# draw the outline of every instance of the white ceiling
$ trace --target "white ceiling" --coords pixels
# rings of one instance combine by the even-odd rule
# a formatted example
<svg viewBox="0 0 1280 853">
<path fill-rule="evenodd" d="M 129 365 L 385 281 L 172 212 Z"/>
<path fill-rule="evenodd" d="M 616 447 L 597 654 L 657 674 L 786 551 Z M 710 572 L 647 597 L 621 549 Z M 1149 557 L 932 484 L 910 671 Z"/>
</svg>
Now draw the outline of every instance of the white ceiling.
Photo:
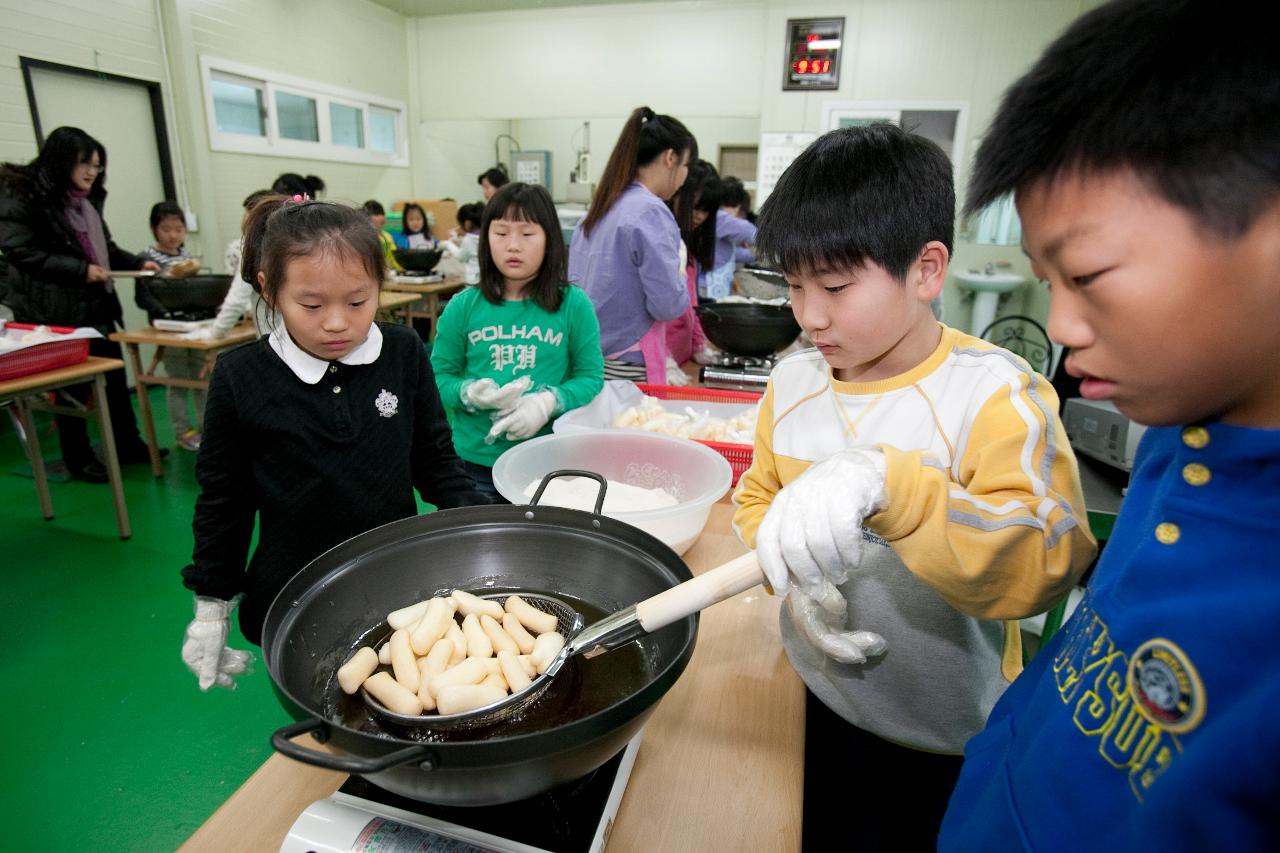
<svg viewBox="0 0 1280 853">
<path fill-rule="evenodd" d="M 451 15 L 501 11 L 545 9 L 559 7 L 603 5 L 612 5 L 629 2 L 633 3 L 637 0 L 372 0 L 376 4 L 404 15 L 413 17 Z"/>
</svg>

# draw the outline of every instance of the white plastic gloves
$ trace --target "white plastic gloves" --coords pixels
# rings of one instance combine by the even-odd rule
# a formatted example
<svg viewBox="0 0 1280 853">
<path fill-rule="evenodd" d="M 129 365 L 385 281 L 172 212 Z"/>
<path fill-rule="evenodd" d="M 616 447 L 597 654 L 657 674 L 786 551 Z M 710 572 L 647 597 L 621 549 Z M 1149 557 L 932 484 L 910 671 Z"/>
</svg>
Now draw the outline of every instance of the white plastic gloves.
<svg viewBox="0 0 1280 853">
<path fill-rule="evenodd" d="M 846 631 L 847 601 L 837 588 L 829 582 L 825 582 L 817 598 L 811 597 L 799 589 L 792 589 L 787 599 L 794 623 L 813 645 L 827 656 L 843 663 L 856 664 L 865 663 L 868 657 L 882 655 L 886 649 L 886 643 L 880 635 L 866 631 Z"/>
<path fill-rule="evenodd" d="M 714 364 L 720 356 L 719 352 L 709 347 L 704 345 L 703 349 L 693 355 L 693 358 L 696 363 L 703 366 L 707 365 Z"/>
<path fill-rule="evenodd" d="M 513 409 L 519 400 L 532 386 L 532 377 L 525 375 L 499 387 L 492 379 L 486 378 L 464 383 L 460 389 L 460 397 L 462 405 L 470 411 L 485 410 L 494 410 L 505 412 Z"/>
<path fill-rule="evenodd" d="M 222 337 L 214 333 L 212 327 L 204 326 L 179 334 L 178 337 L 183 340 L 194 341 L 207 341 Z"/>
<path fill-rule="evenodd" d="M 215 685 L 235 690 L 236 685 L 231 676 L 244 672 L 253 656 L 251 652 L 229 648 L 225 645 L 229 630 L 229 617 L 232 606 L 230 601 L 204 596 L 195 596 L 195 618 L 187 627 L 182 648 L 182 660 L 197 676 L 200 689 L 204 691 Z"/>
<path fill-rule="evenodd" d="M 493 444 L 500 436 L 512 441 L 518 441 L 532 437 L 546 424 L 555 410 L 558 401 L 553 391 L 542 391 L 522 396 L 511 409 L 496 416 L 492 427 L 485 439 L 486 444 Z"/>
<path fill-rule="evenodd" d="M 673 357 L 668 355 L 666 359 L 665 372 L 666 384 L 672 386 L 686 386 L 690 384 L 689 378 L 682 369 L 675 361 Z"/>
<path fill-rule="evenodd" d="M 821 599 L 825 581 L 838 585 L 846 581 L 850 569 L 856 568 L 861 555 L 862 521 L 885 506 L 885 460 L 880 450 L 844 450 L 811 467 L 777 494 L 757 533 L 756 546 L 759 562 L 775 593 L 781 596 L 794 586 L 813 599 Z"/>
</svg>

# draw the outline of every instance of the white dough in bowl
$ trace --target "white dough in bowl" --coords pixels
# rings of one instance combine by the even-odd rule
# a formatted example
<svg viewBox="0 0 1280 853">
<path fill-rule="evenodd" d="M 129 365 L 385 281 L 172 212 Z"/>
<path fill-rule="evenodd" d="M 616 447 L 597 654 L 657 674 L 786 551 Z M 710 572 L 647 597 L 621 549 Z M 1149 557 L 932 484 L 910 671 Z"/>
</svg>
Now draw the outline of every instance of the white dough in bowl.
<svg viewBox="0 0 1280 853">
<path fill-rule="evenodd" d="M 669 492 L 660 488 L 640 488 L 612 480 L 606 480 L 607 485 L 603 513 L 647 511 L 675 506 L 679 502 Z M 551 481 L 539 502 L 540 505 L 549 505 L 585 511 L 593 511 L 599 490 L 599 483 L 587 477 L 561 478 Z M 522 490 L 526 498 L 532 499 L 541 481 L 535 479 Z"/>
</svg>

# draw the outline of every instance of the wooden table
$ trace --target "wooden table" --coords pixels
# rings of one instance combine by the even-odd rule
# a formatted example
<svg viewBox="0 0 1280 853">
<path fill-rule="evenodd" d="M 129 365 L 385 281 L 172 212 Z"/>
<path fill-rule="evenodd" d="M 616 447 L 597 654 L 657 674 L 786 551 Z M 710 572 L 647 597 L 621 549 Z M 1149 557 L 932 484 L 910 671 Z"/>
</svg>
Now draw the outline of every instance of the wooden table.
<svg viewBox="0 0 1280 853">
<path fill-rule="evenodd" d="M 92 356 L 80 364 L 45 371 L 0 382 L 0 403 L 13 401 L 25 436 L 25 448 L 30 462 L 43 515 L 47 521 L 54 517 L 38 432 L 31 417 L 31 410 L 37 409 L 89 419 L 94 417 L 98 420 L 105 457 L 104 463 L 107 471 L 121 539 L 130 539 L 131 531 L 123 491 L 119 463 L 106 395 L 104 375 L 110 371 L 124 368 L 124 361 Z M 89 380 L 94 384 L 95 407 L 91 410 L 67 405 L 50 405 L 34 398 L 38 395 Z"/>
<path fill-rule="evenodd" d="M 153 475 L 158 478 L 162 475 L 162 470 L 153 414 L 146 388 L 152 385 L 207 390 L 212 365 L 219 351 L 256 339 L 259 335 L 252 322 L 244 322 L 233 328 L 224 338 L 205 340 L 186 340 L 180 333 L 150 329 L 117 332 L 110 335 L 110 339 L 124 346 L 133 369 L 137 395 L 150 457 Z M 198 378 L 192 379 L 166 376 L 156 372 L 166 347 L 177 347 L 205 352 L 205 364 Z M 139 347 L 144 344 L 156 346 L 156 350 L 147 369 L 143 370 Z"/>
<path fill-rule="evenodd" d="M 418 302 L 420 297 L 415 294 L 383 289 L 379 294 L 379 309 L 387 316 L 394 320 L 399 315 L 399 322 L 408 326 L 412 326 L 412 306 Z"/>
<path fill-rule="evenodd" d="M 418 317 L 428 318 L 429 324 L 429 332 L 427 340 L 433 340 L 436 332 L 436 326 L 439 314 L 439 302 L 442 295 L 452 294 L 465 286 L 463 279 L 456 276 L 448 276 L 440 280 L 431 281 L 429 276 L 397 275 L 388 279 L 384 285 L 384 290 L 417 294 L 423 300 L 423 309 L 409 308 L 409 322 Z"/>
<path fill-rule="evenodd" d="M 783 653 L 778 630 L 778 601 L 757 587 L 703 612 L 693 659 L 647 723 L 639 753 L 608 842 L 609 853 L 691 850 L 799 851 L 802 819 L 804 688 Z M 344 774 L 297 763 L 276 753 L 186 842 L 184 851 L 277 850 L 299 814 L 312 802 L 330 795 L 346 780 Z M 696 575 L 746 551 L 729 530 L 732 507 L 725 501 L 714 505 L 706 529 L 684 559 Z"/>
</svg>

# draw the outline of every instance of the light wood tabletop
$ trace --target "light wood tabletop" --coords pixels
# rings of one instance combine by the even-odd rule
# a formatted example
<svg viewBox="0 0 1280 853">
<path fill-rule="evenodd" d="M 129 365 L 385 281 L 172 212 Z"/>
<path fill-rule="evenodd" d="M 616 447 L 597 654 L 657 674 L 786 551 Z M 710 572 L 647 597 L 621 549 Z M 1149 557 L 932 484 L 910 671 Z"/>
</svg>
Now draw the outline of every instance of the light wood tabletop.
<svg viewBox="0 0 1280 853">
<path fill-rule="evenodd" d="M 422 308 L 412 307 L 408 308 L 408 322 L 420 317 L 427 319 L 429 323 L 428 340 L 434 340 L 440 309 L 440 298 L 462 289 L 465 285 L 463 279 L 457 276 L 447 276 L 440 280 L 430 281 L 428 276 L 397 275 L 388 278 L 384 285 L 384 291 L 392 291 L 416 294 L 422 298 Z"/>
<path fill-rule="evenodd" d="M 37 429 L 31 415 L 33 409 L 51 411 L 59 414 L 98 420 L 101 435 L 105 467 L 111 489 L 120 539 L 130 539 L 131 531 L 123 490 L 115 439 L 110 418 L 104 376 L 109 371 L 124 369 L 124 362 L 118 359 L 90 356 L 85 362 L 32 374 L 0 382 L 0 402 L 12 401 L 25 438 L 24 447 L 30 462 L 43 517 L 47 520 L 55 518 Z M 95 406 L 91 409 L 42 401 L 36 396 L 85 381 L 93 381 Z"/>
<path fill-rule="evenodd" d="M 256 339 L 259 335 L 252 321 L 245 321 L 233 328 L 223 338 L 196 340 L 185 339 L 182 333 L 151 328 L 116 332 L 109 336 L 111 340 L 123 345 L 133 370 L 139 408 L 143 424 L 143 434 L 148 446 L 153 476 L 161 477 L 162 469 L 153 413 L 146 388 L 152 385 L 207 390 L 212 366 L 218 352 Z M 205 352 L 205 360 L 203 368 L 198 378 L 173 377 L 156 372 L 166 348 L 179 348 Z M 157 347 L 145 371 L 140 351 L 140 345 L 151 345 Z"/>
<path fill-rule="evenodd" d="M 777 629 L 778 602 L 758 586 L 703 611 L 691 663 L 646 724 L 638 756 L 608 842 L 609 853 L 680 850 L 795 851 L 801 847 L 804 717 L 804 688 L 787 661 Z M 308 805 L 335 792 L 346 775 L 305 765 L 275 754 L 186 842 L 184 851 L 277 850 L 297 817 Z M 729 529 L 732 507 L 723 501 L 715 505 L 701 537 L 683 558 L 696 575 L 715 567 L 746 551 Z"/>
</svg>

